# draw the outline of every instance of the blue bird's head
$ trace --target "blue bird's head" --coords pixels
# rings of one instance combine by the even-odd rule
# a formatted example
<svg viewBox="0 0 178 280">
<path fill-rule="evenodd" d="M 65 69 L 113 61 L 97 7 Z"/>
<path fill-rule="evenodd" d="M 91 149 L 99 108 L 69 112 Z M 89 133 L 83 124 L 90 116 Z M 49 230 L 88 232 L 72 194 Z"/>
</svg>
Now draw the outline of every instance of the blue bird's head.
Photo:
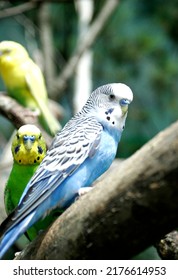
<svg viewBox="0 0 178 280">
<path fill-rule="evenodd" d="M 100 87 L 93 91 L 88 100 L 86 104 L 86 106 L 91 108 L 90 113 L 95 115 L 95 116 L 101 124 L 105 127 L 115 128 L 120 130 L 124 130 L 123 129 L 127 115 L 128 109 L 129 104 L 132 102 L 133 98 L 133 94 L 130 88 L 126 85 L 122 83 L 115 83 L 111 84 L 108 84 Z"/>
</svg>

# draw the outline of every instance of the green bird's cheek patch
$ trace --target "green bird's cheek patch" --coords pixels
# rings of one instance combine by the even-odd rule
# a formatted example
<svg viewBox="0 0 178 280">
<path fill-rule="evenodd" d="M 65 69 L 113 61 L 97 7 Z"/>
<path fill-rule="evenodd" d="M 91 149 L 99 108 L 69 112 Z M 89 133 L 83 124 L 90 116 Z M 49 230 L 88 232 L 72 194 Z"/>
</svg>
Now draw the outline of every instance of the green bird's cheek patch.
<svg viewBox="0 0 178 280">
<path fill-rule="evenodd" d="M 14 150 L 15 154 L 17 154 L 20 149 L 20 145 L 19 145 L 17 146 L 16 146 Z"/>
<path fill-rule="evenodd" d="M 38 146 L 38 153 L 42 154 L 44 152 L 42 148 L 43 147 Z"/>
</svg>

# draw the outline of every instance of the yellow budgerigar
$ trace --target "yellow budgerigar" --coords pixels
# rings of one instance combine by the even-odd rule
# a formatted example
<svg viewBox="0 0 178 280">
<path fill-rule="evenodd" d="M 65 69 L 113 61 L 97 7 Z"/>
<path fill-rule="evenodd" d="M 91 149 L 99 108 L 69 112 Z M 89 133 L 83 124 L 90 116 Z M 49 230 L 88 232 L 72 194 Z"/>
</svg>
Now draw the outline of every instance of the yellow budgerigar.
<svg viewBox="0 0 178 280">
<path fill-rule="evenodd" d="M 25 48 L 20 44 L 13 41 L 2 41 L 0 44 L 0 74 L 7 89 L 9 95 L 17 100 L 20 104 L 33 110 L 38 111 L 40 115 L 39 118 L 42 125 L 45 129 L 53 135 L 60 130 L 60 124 L 55 118 L 50 111 L 48 107 L 48 98 L 43 75 L 40 69 L 33 61 L 29 56 Z"/>
</svg>

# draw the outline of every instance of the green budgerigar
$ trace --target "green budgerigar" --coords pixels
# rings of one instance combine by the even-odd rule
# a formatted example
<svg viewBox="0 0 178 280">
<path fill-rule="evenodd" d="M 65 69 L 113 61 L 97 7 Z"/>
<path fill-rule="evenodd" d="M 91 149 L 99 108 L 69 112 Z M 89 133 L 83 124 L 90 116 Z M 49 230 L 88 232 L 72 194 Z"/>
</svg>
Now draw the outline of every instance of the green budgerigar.
<svg viewBox="0 0 178 280">
<path fill-rule="evenodd" d="M 24 125 L 20 127 L 13 139 L 11 148 L 13 157 L 13 165 L 5 189 L 4 195 L 5 209 L 8 216 L 14 209 L 18 204 L 22 194 L 27 184 L 36 170 L 46 154 L 46 144 L 40 130 L 34 125 Z M 56 212 L 52 212 L 51 214 L 44 219 L 39 221 L 32 227 L 27 231 L 27 235 L 30 240 L 34 239 L 40 230 L 45 229 L 56 217 Z"/>
<path fill-rule="evenodd" d="M 8 94 L 15 99 L 22 105 L 36 111 L 39 115 L 39 119 L 43 127 L 49 132 L 54 135 L 59 131 L 61 127 L 59 123 L 53 115 L 48 106 L 48 97 L 44 78 L 42 73 L 40 69 L 36 63 L 30 58 L 28 53 L 24 47 L 18 43 L 13 41 L 2 41 L 0 44 L 0 74 L 7 89 Z"/>
</svg>

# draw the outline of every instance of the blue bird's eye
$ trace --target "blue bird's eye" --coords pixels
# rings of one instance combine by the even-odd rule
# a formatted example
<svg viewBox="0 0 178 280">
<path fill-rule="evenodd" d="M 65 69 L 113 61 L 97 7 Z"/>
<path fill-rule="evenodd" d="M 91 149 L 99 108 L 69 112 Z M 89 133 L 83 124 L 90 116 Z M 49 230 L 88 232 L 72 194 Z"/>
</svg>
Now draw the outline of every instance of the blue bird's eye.
<svg viewBox="0 0 178 280">
<path fill-rule="evenodd" d="M 115 95 L 114 94 L 110 94 L 109 96 L 110 100 L 115 100 Z"/>
<path fill-rule="evenodd" d="M 122 99 L 121 98 L 120 103 L 121 106 L 125 106 L 131 103 L 130 102 L 128 99 L 127 99 Z"/>
</svg>

